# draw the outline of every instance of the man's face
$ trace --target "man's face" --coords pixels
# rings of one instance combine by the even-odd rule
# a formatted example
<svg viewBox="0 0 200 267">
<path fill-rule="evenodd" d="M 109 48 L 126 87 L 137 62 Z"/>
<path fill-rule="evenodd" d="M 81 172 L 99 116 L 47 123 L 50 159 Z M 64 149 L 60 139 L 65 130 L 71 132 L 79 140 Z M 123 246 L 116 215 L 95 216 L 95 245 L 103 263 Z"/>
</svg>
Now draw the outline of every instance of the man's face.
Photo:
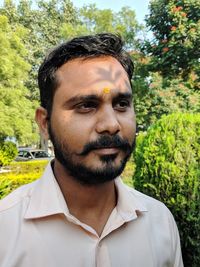
<svg viewBox="0 0 200 267">
<path fill-rule="evenodd" d="M 135 117 L 132 102 L 132 93 L 128 77 L 124 69 L 118 61 L 112 57 L 108 56 L 84 60 L 82 59 L 75 59 L 63 65 L 57 70 L 56 74 L 59 84 L 54 96 L 51 116 L 49 124 L 49 131 L 50 137 L 54 146 L 56 159 L 60 162 L 68 173 L 81 183 L 89 185 L 102 183 L 113 179 L 121 173 L 132 151 L 135 137 Z"/>
</svg>

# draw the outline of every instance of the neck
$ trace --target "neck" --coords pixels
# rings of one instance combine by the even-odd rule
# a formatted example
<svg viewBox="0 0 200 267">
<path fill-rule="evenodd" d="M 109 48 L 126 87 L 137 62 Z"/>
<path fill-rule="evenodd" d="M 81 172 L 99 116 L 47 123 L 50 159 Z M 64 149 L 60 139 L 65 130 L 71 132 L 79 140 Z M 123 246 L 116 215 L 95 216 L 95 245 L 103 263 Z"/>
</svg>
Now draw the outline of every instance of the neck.
<svg viewBox="0 0 200 267">
<path fill-rule="evenodd" d="M 114 181 L 110 181 L 99 185 L 83 185 L 77 181 L 74 177 L 70 176 L 62 165 L 55 159 L 54 168 L 54 173 L 58 183 L 60 187 L 70 212 L 73 215 L 81 221 L 89 225 L 95 229 L 99 235 L 102 231 L 112 211 L 116 205 L 117 199 Z"/>
</svg>

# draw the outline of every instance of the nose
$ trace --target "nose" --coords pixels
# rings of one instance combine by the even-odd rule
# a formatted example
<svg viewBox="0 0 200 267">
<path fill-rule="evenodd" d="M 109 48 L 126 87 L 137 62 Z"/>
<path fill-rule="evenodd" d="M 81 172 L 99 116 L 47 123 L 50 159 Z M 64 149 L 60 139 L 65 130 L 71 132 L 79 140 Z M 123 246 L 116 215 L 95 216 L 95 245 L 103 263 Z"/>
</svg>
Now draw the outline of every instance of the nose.
<svg viewBox="0 0 200 267">
<path fill-rule="evenodd" d="M 99 112 L 96 125 L 96 132 L 99 134 L 107 134 L 114 135 L 119 132 L 121 128 L 120 125 L 120 124 L 117 118 L 117 115 L 115 111 L 112 107 L 107 107 L 100 111 Z"/>
</svg>

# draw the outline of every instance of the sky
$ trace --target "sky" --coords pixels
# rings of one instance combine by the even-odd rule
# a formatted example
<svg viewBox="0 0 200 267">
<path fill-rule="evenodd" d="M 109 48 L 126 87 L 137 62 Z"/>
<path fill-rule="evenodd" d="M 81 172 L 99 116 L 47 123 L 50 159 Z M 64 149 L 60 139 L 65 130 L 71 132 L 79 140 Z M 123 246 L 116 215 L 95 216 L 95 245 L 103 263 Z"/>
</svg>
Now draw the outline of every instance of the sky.
<svg viewBox="0 0 200 267">
<path fill-rule="evenodd" d="M 98 8 L 101 9 L 111 9 L 117 12 L 118 11 L 124 6 L 128 6 L 136 12 L 136 17 L 138 21 L 138 22 L 142 23 L 146 14 L 148 14 L 148 5 L 150 0 L 72 0 L 72 1 L 76 7 L 80 7 L 84 5 L 85 4 L 95 3 Z"/>
</svg>

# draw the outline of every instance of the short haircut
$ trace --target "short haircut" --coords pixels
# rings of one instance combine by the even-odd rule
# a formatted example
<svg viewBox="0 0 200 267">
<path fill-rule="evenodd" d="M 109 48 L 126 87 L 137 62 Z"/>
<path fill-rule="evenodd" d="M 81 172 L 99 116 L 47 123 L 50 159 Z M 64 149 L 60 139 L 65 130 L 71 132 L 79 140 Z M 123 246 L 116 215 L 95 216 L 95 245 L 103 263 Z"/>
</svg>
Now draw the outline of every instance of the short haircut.
<svg viewBox="0 0 200 267">
<path fill-rule="evenodd" d="M 69 61 L 74 59 L 81 58 L 85 59 L 90 58 L 94 58 L 104 56 L 111 56 L 118 60 L 125 70 L 128 76 L 131 85 L 131 81 L 133 73 L 133 63 L 130 56 L 123 48 L 123 42 L 120 36 L 114 34 L 108 33 L 101 33 L 103 34 L 90 35 L 78 37 L 71 40 L 63 43 L 57 47 L 52 50 L 45 58 L 39 69 L 38 76 L 38 81 L 40 92 L 40 96 L 41 106 L 47 109 L 48 115 L 49 117 L 51 114 L 54 94 L 58 85 L 58 81 L 56 77 L 56 71 L 63 65 Z"/>
</svg>

